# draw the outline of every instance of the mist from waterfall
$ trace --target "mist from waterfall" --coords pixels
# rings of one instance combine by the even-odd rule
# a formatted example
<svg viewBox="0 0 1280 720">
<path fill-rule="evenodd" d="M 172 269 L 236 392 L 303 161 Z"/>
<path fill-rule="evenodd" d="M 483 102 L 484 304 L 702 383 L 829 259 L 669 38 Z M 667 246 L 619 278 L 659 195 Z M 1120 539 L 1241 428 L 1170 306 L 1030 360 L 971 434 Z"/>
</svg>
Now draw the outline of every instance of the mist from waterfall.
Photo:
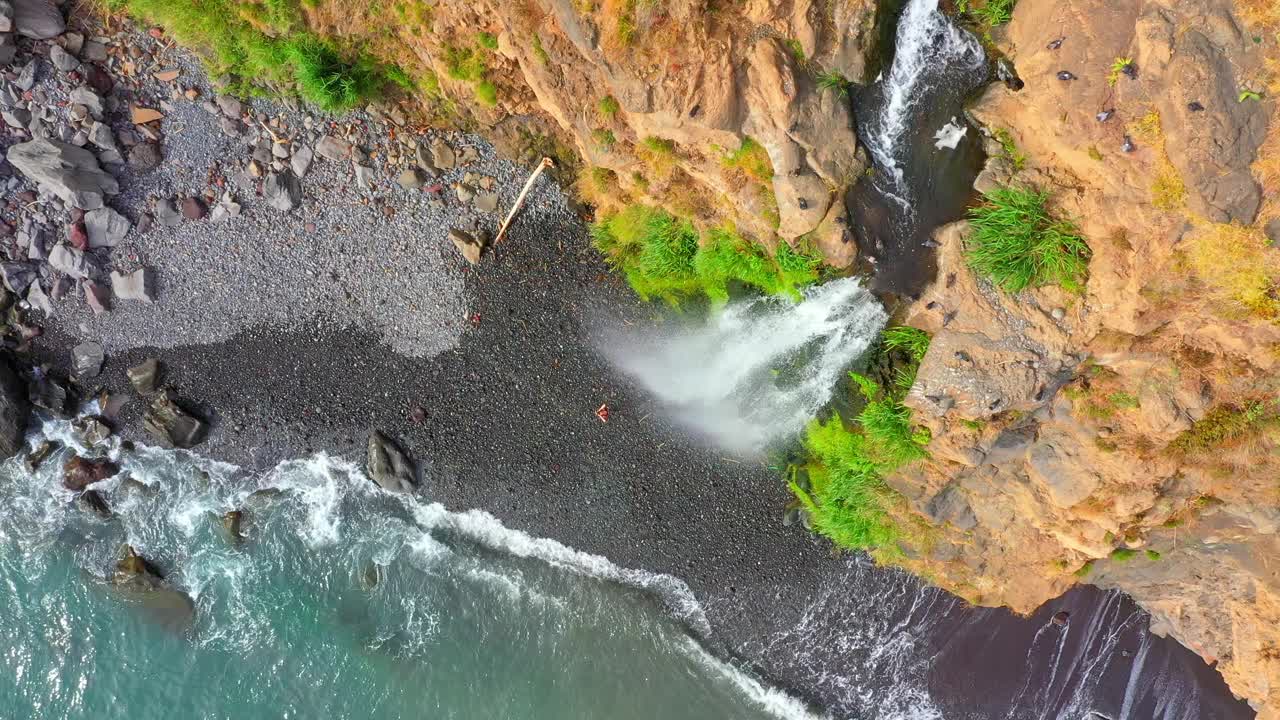
<svg viewBox="0 0 1280 720">
<path fill-rule="evenodd" d="M 700 321 L 671 329 L 614 335 L 605 344 L 606 355 L 622 370 L 640 381 L 676 419 L 728 451 L 749 455 L 796 434 L 829 401 L 841 375 L 871 348 L 888 318 L 884 308 L 857 278 L 846 278 L 807 289 L 800 301 L 769 296 L 737 300 Z"/>
</svg>

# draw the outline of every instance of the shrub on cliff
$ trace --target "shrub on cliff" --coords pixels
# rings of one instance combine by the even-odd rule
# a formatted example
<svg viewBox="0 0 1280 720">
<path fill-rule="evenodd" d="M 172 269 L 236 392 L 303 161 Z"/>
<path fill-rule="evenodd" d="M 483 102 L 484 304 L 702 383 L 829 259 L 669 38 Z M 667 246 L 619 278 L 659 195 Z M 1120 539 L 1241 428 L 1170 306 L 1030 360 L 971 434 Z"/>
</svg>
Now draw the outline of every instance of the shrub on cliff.
<svg viewBox="0 0 1280 720">
<path fill-rule="evenodd" d="M 1005 291 L 1013 293 L 1055 283 L 1073 291 L 1081 291 L 1087 276 L 1089 248 L 1072 222 L 1052 217 L 1046 206 L 1048 193 L 1013 187 L 1002 187 L 989 192 L 984 203 L 969 211 L 971 231 L 968 241 L 968 259 L 970 266 Z"/>
<path fill-rule="evenodd" d="M 902 500 L 884 481 L 885 477 L 902 466 L 927 457 L 928 431 L 912 424 L 912 411 L 903 404 L 928 345 L 928 335 L 913 328 L 890 328 L 883 339 L 880 352 L 906 351 L 909 360 L 896 373 L 887 388 L 862 374 L 850 373 L 851 379 L 865 403 L 851 427 L 837 413 L 825 422 L 814 420 L 805 431 L 804 447 L 808 455 L 808 489 L 791 480 L 791 489 L 808 512 L 814 529 L 842 547 L 895 554 L 902 529 L 894 518 L 894 509 Z"/>
<path fill-rule="evenodd" d="M 759 245 L 749 242 L 727 227 L 713 228 L 701 236 L 691 223 L 662 210 L 641 204 L 634 204 L 592 226 L 592 235 L 596 246 L 616 268 L 623 272 L 632 288 L 644 299 L 660 298 L 674 305 L 693 297 L 704 296 L 719 304 L 728 300 L 730 287 L 737 282 L 768 294 L 797 296 L 799 287 L 816 281 L 819 259 L 797 252 L 782 242 L 772 258 Z"/>
</svg>

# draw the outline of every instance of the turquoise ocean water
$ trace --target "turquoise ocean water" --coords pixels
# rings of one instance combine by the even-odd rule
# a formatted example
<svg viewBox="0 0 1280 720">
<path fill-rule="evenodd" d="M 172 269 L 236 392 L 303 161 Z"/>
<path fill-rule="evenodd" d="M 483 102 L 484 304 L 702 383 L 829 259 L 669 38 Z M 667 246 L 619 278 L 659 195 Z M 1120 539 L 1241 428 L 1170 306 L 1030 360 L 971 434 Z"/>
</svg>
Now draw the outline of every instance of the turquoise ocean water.
<svg viewBox="0 0 1280 720">
<path fill-rule="evenodd" d="M 147 720 L 177 718 L 244 720 L 294 718 L 746 719 L 811 716 L 800 703 L 703 650 L 687 628 L 706 624 L 690 592 L 674 578 L 617 568 L 606 560 L 509 529 L 484 512 L 452 513 L 442 507 L 384 493 L 346 462 L 322 456 L 290 462 L 256 478 L 188 453 L 146 448 L 121 453 L 115 442 L 81 453 L 117 457 L 123 472 L 98 487 L 114 514 L 107 520 L 79 506 L 60 485 L 61 466 L 72 450 L 63 448 L 31 474 L 16 457 L 0 469 L 0 717 L 12 720 L 74 718 Z M 159 618 L 148 606 L 114 591 L 107 580 L 125 542 L 164 571 L 168 583 L 193 598 L 192 616 Z M 244 510 L 245 540 L 233 543 L 219 519 L 222 512 Z M 73 447 L 79 442 L 66 422 L 47 422 L 43 433 Z"/>
</svg>

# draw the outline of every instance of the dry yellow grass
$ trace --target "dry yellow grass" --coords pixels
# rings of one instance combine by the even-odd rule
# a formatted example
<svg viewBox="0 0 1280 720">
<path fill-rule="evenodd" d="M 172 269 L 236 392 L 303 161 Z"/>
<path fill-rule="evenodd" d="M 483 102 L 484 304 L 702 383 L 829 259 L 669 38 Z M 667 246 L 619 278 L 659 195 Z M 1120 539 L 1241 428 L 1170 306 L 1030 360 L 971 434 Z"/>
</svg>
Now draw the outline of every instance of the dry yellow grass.
<svg viewBox="0 0 1280 720">
<path fill-rule="evenodd" d="M 1238 312 L 1275 321 L 1280 319 L 1280 260 L 1268 246 L 1268 240 L 1259 226 L 1246 227 L 1236 224 L 1208 224 L 1199 226 L 1193 234 L 1186 257 L 1189 268 L 1215 299 Z"/>
<path fill-rule="evenodd" d="M 1159 113 L 1154 110 L 1129 123 L 1128 128 L 1139 140 L 1151 147 L 1157 158 L 1157 166 L 1150 190 L 1152 204 L 1159 209 L 1167 211 L 1177 211 L 1185 206 L 1186 187 L 1181 175 L 1173 165 L 1166 150 L 1166 143 Z"/>
</svg>

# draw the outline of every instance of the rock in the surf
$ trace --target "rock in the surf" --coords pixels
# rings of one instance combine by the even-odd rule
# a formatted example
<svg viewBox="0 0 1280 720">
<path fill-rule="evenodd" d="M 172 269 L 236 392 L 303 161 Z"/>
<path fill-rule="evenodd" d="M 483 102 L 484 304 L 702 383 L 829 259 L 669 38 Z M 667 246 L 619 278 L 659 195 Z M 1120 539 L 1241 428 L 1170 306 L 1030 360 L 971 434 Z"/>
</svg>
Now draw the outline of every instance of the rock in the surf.
<svg viewBox="0 0 1280 720">
<path fill-rule="evenodd" d="M 77 497 L 76 501 L 79 506 L 86 511 L 97 515 L 105 519 L 111 519 L 111 510 L 102 495 L 95 490 L 90 489 L 82 493 Z"/>
<path fill-rule="evenodd" d="M 106 458 L 88 459 L 74 454 L 64 465 L 63 485 L 66 489 L 76 492 L 82 491 L 91 485 L 116 475 L 119 471 L 119 466 Z"/>
<path fill-rule="evenodd" d="M 243 528 L 244 516 L 243 511 L 237 510 L 232 510 L 223 514 L 220 519 L 223 529 L 232 545 L 238 545 L 244 538 Z"/>
<path fill-rule="evenodd" d="M 383 488 L 395 492 L 412 492 L 416 483 L 416 475 L 414 466 L 402 450 L 381 432 L 375 430 L 370 434 L 368 446 L 367 463 L 367 472 L 370 478 Z"/>
<path fill-rule="evenodd" d="M 137 553 L 131 545 L 123 545 L 121 551 L 121 556 L 110 579 L 113 586 L 133 604 L 140 606 L 148 619 L 174 631 L 185 631 L 191 626 L 195 611 L 194 604 L 186 594 L 170 587 L 157 567 Z"/>
<path fill-rule="evenodd" d="M 189 449 L 202 442 L 208 434 L 208 424 L 179 405 L 175 394 L 170 390 L 166 390 L 157 396 L 149 406 L 144 417 L 144 427 L 149 434 L 164 443 L 176 448 Z"/>
</svg>

